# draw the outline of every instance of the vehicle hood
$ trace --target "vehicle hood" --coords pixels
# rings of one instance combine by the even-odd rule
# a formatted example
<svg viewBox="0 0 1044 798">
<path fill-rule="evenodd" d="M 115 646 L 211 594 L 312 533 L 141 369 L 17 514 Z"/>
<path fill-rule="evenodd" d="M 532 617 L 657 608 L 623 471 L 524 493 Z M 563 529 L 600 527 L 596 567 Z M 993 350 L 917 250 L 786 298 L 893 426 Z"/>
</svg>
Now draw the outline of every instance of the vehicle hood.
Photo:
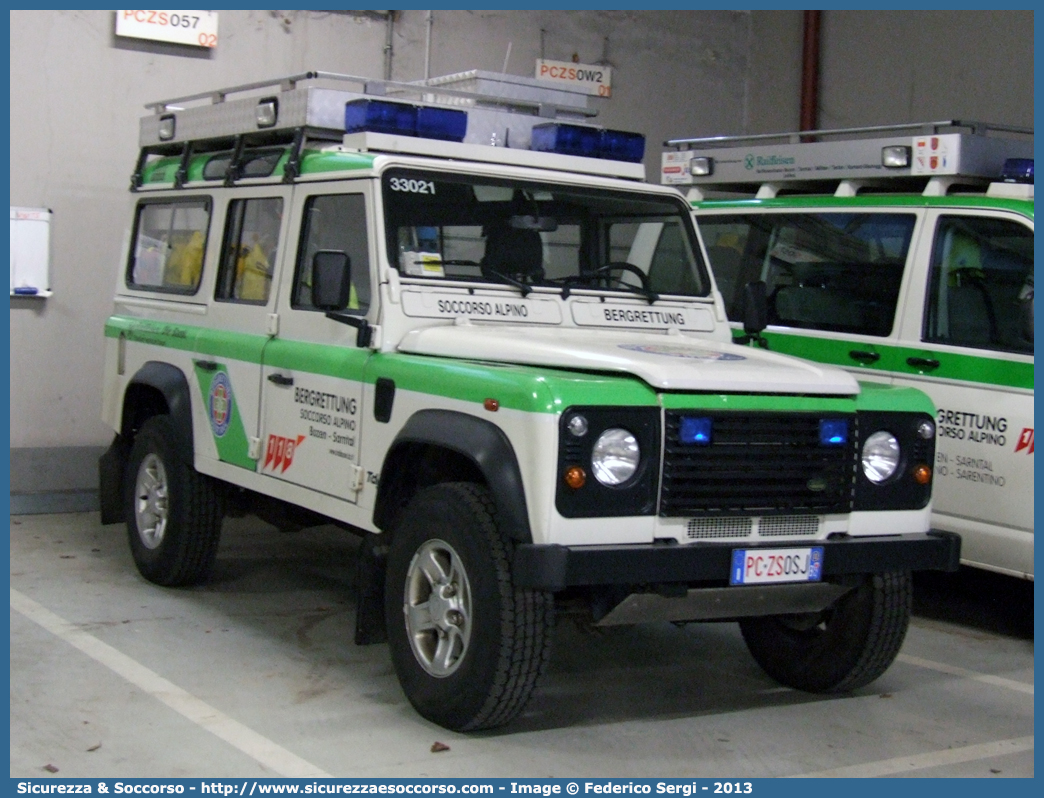
<svg viewBox="0 0 1044 798">
<path fill-rule="evenodd" d="M 404 336 L 397 349 L 407 353 L 565 369 L 635 375 L 654 388 L 667 391 L 752 392 L 763 393 L 855 395 L 860 392 L 855 378 L 838 368 L 810 362 L 756 348 L 693 338 L 682 334 L 670 335 L 625 331 L 566 328 L 535 328 L 531 326 L 495 326 L 461 323 L 450 326 L 434 326 L 411 331 Z"/>
</svg>

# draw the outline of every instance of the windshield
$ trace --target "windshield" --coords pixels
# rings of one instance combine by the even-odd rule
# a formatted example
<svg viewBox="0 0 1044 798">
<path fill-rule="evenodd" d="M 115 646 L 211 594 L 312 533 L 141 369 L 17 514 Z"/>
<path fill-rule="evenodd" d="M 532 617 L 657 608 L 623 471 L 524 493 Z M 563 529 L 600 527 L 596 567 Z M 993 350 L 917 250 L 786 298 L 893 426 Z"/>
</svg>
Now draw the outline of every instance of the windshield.
<svg viewBox="0 0 1044 798">
<path fill-rule="evenodd" d="M 382 179 L 389 256 L 404 277 L 511 284 L 526 294 L 535 286 L 558 287 L 566 297 L 570 291 L 588 289 L 638 294 L 653 302 L 661 295 L 708 296 L 709 284 L 684 203 L 671 197 L 543 183 L 409 170 L 389 170 Z"/>
</svg>

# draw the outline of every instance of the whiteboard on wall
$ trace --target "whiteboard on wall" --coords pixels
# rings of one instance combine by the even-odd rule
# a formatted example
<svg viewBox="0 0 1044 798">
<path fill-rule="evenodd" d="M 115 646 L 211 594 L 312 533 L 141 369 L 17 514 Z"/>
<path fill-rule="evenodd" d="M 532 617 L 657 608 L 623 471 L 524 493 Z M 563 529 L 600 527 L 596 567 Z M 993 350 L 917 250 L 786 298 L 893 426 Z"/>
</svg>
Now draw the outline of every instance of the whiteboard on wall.
<svg viewBox="0 0 1044 798">
<path fill-rule="evenodd" d="M 31 296 L 44 297 L 51 296 L 49 272 L 49 243 L 52 212 L 48 209 L 10 206 L 10 280 L 11 296 Z"/>
</svg>

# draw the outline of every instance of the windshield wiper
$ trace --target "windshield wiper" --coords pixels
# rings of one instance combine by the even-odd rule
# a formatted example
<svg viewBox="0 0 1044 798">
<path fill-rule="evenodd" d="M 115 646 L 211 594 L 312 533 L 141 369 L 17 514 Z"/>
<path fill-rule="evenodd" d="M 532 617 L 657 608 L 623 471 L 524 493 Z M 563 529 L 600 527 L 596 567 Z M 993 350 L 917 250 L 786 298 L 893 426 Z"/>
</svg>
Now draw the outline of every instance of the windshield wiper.
<svg viewBox="0 0 1044 798">
<path fill-rule="evenodd" d="M 495 270 L 487 269 L 483 276 L 493 277 L 504 283 L 518 288 L 523 298 L 527 297 L 532 291 L 532 287 L 516 279 Z"/>
<path fill-rule="evenodd" d="M 573 287 L 587 288 L 598 291 L 605 290 L 614 291 L 624 289 L 644 297 L 650 305 L 662 298 L 657 292 L 627 283 L 620 283 L 615 287 L 598 286 L 592 283 L 597 282 L 597 276 L 587 275 L 575 275 L 570 277 L 547 281 L 562 286 L 561 293 L 562 300 L 568 298 Z"/>
<path fill-rule="evenodd" d="M 653 291 L 642 287 L 636 286 L 626 283 L 619 283 L 619 288 L 625 289 L 642 296 L 647 299 L 648 303 L 651 305 L 660 299 L 660 295 Z M 617 289 L 609 289 L 613 291 Z"/>
</svg>

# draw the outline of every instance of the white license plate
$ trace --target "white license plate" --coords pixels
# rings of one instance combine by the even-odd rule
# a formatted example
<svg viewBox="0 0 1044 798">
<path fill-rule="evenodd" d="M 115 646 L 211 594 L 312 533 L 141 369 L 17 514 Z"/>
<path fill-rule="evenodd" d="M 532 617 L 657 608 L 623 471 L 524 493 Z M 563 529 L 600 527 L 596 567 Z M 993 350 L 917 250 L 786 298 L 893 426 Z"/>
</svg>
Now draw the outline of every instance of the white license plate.
<svg viewBox="0 0 1044 798">
<path fill-rule="evenodd" d="M 822 580 L 823 546 L 803 548 L 733 550 L 730 585 L 777 583 L 809 582 Z"/>
</svg>

